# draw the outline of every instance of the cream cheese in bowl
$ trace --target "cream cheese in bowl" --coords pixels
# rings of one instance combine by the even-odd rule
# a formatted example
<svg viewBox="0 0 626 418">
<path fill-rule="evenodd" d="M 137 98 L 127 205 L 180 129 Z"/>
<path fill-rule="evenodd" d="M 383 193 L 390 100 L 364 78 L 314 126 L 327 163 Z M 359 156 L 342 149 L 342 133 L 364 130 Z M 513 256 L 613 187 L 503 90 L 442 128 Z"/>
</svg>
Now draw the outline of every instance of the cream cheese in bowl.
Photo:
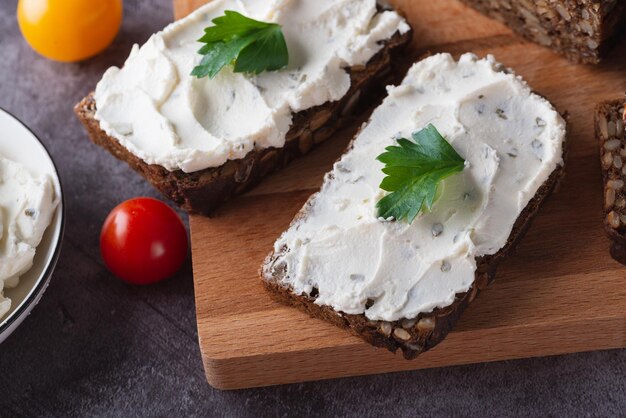
<svg viewBox="0 0 626 418">
<path fill-rule="evenodd" d="M 0 343 L 22 322 L 39 300 L 48 284 L 60 252 L 64 223 L 64 210 L 62 190 L 56 168 L 48 152 L 34 134 L 20 122 L 4 110 L 0 109 Z"/>
<path fill-rule="evenodd" d="M 0 320 L 11 309 L 11 300 L 4 296 L 3 288 L 14 288 L 19 285 L 19 278 L 33 267 L 37 247 L 41 242 L 45 231 L 50 224 L 59 201 L 51 174 L 35 175 L 24 165 L 5 158 L 0 153 Z"/>
</svg>

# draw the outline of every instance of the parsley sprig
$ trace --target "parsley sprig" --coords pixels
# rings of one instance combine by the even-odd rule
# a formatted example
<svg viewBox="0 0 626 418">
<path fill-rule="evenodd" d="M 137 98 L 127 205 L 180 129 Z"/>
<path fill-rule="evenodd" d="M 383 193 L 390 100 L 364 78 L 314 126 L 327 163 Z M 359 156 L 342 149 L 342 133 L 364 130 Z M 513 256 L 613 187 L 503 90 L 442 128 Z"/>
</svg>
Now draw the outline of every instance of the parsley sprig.
<svg viewBox="0 0 626 418">
<path fill-rule="evenodd" d="M 224 15 L 213 19 L 214 26 L 206 27 L 204 35 L 198 41 L 206 44 L 198 51 L 203 57 L 199 65 L 194 68 L 191 75 L 201 78 L 208 76 L 213 79 L 226 65 L 234 63 L 234 72 L 258 74 L 264 71 L 272 71 L 280 69 L 286 66 L 289 60 L 286 42 L 280 25 L 273 23 L 266 23 L 251 19 L 235 11 L 226 10 Z"/>
<path fill-rule="evenodd" d="M 433 125 L 428 126 L 412 135 L 413 141 L 403 138 L 397 140 L 398 146 L 389 146 L 383 154 L 376 158 L 385 165 L 382 171 L 386 176 L 381 183 L 380 188 L 391 193 L 382 198 L 377 204 L 378 216 L 387 219 L 392 217 L 396 220 L 405 220 L 410 224 L 420 212 L 431 209 L 436 197 L 437 189 L 440 182 L 450 176 L 463 170 L 464 166 L 464 160 L 442 136 Z"/>
</svg>

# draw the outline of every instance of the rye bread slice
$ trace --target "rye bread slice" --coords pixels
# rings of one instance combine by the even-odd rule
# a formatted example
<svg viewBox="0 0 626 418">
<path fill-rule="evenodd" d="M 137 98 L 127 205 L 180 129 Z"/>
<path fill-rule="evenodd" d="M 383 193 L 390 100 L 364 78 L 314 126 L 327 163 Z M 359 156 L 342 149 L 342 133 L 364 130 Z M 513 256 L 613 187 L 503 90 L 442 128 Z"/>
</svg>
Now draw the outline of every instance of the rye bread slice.
<svg viewBox="0 0 626 418">
<path fill-rule="evenodd" d="M 514 251 L 516 246 L 528 229 L 543 203 L 558 186 L 565 175 L 565 165 L 557 165 L 557 167 L 537 191 L 516 220 L 506 243 L 497 253 L 476 259 L 477 268 L 473 284 L 467 292 L 456 294 L 452 304 L 444 308 L 438 308 L 429 313 L 421 313 L 415 318 L 389 322 L 369 320 L 364 314 L 350 314 L 339 312 L 328 306 L 315 304 L 315 289 L 312 295 L 296 295 L 290 287 L 281 283 L 281 277 L 273 266 L 280 256 L 274 251 L 270 252 L 263 262 L 259 273 L 264 286 L 269 293 L 271 298 L 277 302 L 296 308 L 314 318 L 325 320 L 348 331 L 372 345 L 384 348 L 394 353 L 400 348 L 405 359 L 410 360 L 434 347 L 443 340 L 452 329 L 467 306 L 473 302 L 480 292 L 495 280 L 496 270 L 501 261 Z M 308 215 L 310 204 L 318 193 L 314 193 L 307 201 L 291 222 L 290 227 Z M 565 162 L 567 152 L 567 140 L 563 145 L 563 158 Z M 354 138 L 347 148 L 346 152 L 353 147 Z M 568 115 L 564 113 L 563 117 L 567 121 Z"/>
<path fill-rule="evenodd" d="M 505 24 L 524 38 L 550 48 L 573 62 L 597 64 L 609 54 L 610 50 L 626 27 L 626 2 L 619 0 L 580 0 L 576 1 L 556 0 L 551 1 L 493 0 L 460 0 L 464 3 L 480 12 Z"/>
<path fill-rule="evenodd" d="M 626 123 L 626 115 L 625 110 L 626 100 L 620 99 L 598 104 L 595 113 L 595 134 L 599 145 L 603 184 L 603 192 L 604 228 L 611 242 L 610 253 L 615 260 L 626 265 L 626 133 L 625 129 Z"/>
<path fill-rule="evenodd" d="M 159 165 L 150 165 L 130 152 L 115 139 L 104 132 L 95 116 L 97 105 L 92 92 L 74 107 L 74 111 L 85 127 L 92 142 L 104 148 L 117 158 L 126 162 L 165 196 L 190 213 L 209 215 L 216 207 L 235 196 L 240 195 L 254 187 L 267 175 L 282 168 L 292 160 L 308 153 L 317 145 L 325 141 L 379 99 L 385 93 L 385 86 L 395 81 L 404 65 L 403 53 L 412 38 L 412 30 L 404 34 L 397 33 L 390 39 L 384 42 L 383 48 L 363 66 L 355 66 L 347 69 L 351 79 L 351 87 L 345 96 L 339 101 L 327 103 L 293 114 L 293 123 L 287 134 L 285 145 L 281 148 L 269 148 L 250 152 L 243 158 L 229 161 L 221 166 L 188 173 L 181 170 L 170 171 Z"/>
</svg>

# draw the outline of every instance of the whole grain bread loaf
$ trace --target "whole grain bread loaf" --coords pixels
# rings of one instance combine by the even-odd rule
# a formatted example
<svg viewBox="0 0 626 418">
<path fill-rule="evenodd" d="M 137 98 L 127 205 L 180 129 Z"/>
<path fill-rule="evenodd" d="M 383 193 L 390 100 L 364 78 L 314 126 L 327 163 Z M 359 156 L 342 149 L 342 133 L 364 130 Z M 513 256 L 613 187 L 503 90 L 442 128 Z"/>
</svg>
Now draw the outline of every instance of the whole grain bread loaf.
<svg viewBox="0 0 626 418">
<path fill-rule="evenodd" d="M 625 123 L 626 115 L 625 110 L 626 102 L 623 98 L 599 104 L 596 108 L 595 117 L 595 134 L 599 145 L 603 184 L 604 227 L 611 242 L 610 251 L 611 256 L 619 262 L 626 265 L 626 138 Z"/>
<path fill-rule="evenodd" d="M 395 81 L 401 72 L 398 68 L 404 66 L 403 53 L 411 39 L 412 31 L 402 34 L 396 33 L 366 65 L 348 68 L 351 80 L 350 89 L 341 100 L 327 103 L 293 114 L 293 123 L 286 136 L 286 144 L 281 148 L 270 148 L 251 151 L 243 158 L 229 161 L 221 166 L 188 173 L 181 170 L 170 171 L 161 166 L 148 164 L 130 152 L 115 139 L 104 132 L 95 116 L 97 105 L 92 92 L 75 106 L 74 111 L 85 127 L 91 140 L 108 151 L 117 158 L 126 162 L 164 195 L 188 212 L 208 215 L 219 205 L 233 197 L 242 194 L 257 185 L 267 175 L 283 167 L 295 158 L 306 154 L 317 145 L 330 138 L 333 134 L 383 95 L 385 86 Z"/>
<path fill-rule="evenodd" d="M 332 307 L 315 303 L 315 290 L 309 295 L 296 295 L 291 288 L 281 282 L 283 271 L 275 267 L 281 255 L 273 251 L 265 258 L 259 273 L 263 284 L 274 301 L 294 307 L 315 318 L 325 320 L 350 332 L 370 344 L 396 352 L 399 348 L 407 360 L 414 359 L 420 354 L 432 348 L 442 341 L 453 328 L 463 312 L 487 286 L 493 282 L 499 263 L 511 253 L 530 226 L 533 219 L 546 199 L 558 186 L 565 174 L 565 166 L 558 165 L 520 214 L 515 223 L 506 243 L 497 253 L 476 259 L 477 268 L 473 284 L 467 292 L 455 295 L 454 303 L 444 308 L 438 308 L 429 313 L 421 313 L 415 318 L 390 322 L 369 320 L 364 314 L 350 314 L 336 311 Z M 307 216 L 311 203 L 318 193 L 312 195 L 292 221 L 290 226 L 294 225 Z M 564 160 L 567 149 L 564 143 Z M 346 150 L 352 149 L 352 142 Z"/>
<path fill-rule="evenodd" d="M 571 61 L 579 63 L 597 63 L 608 54 L 611 47 L 622 33 L 626 30 L 626 2 L 622 0 L 541 0 L 532 1 L 524 0 L 460 0 L 464 3 L 484 14 L 500 21 L 529 40 L 548 47 L 565 56 Z"/>
</svg>

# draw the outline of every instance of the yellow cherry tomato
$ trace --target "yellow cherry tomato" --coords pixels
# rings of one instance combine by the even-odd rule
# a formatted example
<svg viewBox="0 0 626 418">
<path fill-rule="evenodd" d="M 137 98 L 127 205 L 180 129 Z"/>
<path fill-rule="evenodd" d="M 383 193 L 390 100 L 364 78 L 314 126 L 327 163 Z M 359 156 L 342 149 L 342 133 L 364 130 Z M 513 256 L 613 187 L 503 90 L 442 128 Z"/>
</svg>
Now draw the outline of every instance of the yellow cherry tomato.
<svg viewBox="0 0 626 418">
<path fill-rule="evenodd" d="M 119 29 L 122 18 L 122 0 L 19 0 L 17 14 L 19 25 L 22 33 L 28 43 L 35 51 L 48 58 L 59 61 L 70 62 L 79 61 L 94 56 L 106 48 L 114 39 Z"/>
</svg>

